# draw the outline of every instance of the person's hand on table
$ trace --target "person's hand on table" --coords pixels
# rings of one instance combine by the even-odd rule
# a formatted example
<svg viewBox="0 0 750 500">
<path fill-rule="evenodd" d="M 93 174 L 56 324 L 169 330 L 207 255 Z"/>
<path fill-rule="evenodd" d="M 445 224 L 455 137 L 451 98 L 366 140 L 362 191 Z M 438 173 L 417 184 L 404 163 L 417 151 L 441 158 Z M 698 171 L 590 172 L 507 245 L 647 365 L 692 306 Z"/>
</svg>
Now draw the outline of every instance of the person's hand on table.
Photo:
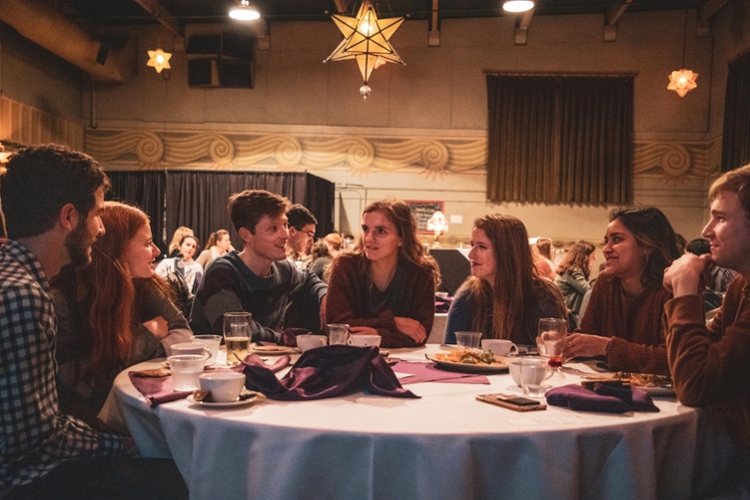
<svg viewBox="0 0 750 500">
<path fill-rule="evenodd" d="M 706 276 L 710 271 L 712 261 L 709 253 L 699 256 L 693 254 L 687 253 L 674 261 L 664 272 L 663 283 L 664 287 L 671 291 L 675 297 L 698 294 L 705 288 L 705 284 L 708 280 Z"/>
<path fill-rule="evenodd" d="M 398 331 L 413 339 L 416 343 L 421 344 L 427 339 L 427 333 L 423 325 L 419 322 L 411 318 L 401 317 L 393 317 Z"/>
<path fill-rule="evenodd" d="M 169 333 L 169 329 L 168 322 L 161 316 L 157 316 L 152 319 L 147 321 L 142 324 L 153 333 L 157 338 L 162 339 L 166 337 Z"/>
<path fill-rule="evenodd" d="M 594 335 L 578 333 L 574 333 L 567 337 L 563 355 L 563 359 L 569 359 L 577 357 L 587 357 L 602 356 L 606 355 L 606 347 L 611 338 Z"/>
<path fill-rule="evenodd" d="M 349 331 L 352 334 L 362 334 L 375 335 L 379 335 L 379 332 L 375 328 L 364 326 L 350 326 Z"/>
</svg>

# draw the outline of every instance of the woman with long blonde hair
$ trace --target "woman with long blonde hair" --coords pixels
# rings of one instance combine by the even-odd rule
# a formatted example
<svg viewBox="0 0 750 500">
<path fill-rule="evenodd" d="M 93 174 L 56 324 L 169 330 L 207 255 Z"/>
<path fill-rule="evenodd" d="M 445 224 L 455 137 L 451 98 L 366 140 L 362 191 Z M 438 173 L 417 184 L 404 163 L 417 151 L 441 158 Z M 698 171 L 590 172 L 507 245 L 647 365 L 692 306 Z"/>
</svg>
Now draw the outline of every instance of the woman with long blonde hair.
<svg viewBox="0 0 750 500">
<path fill-rule="evenodd" d="M 469 257 L 471 268 L 471 275 L 458 291 L 449 311 L 444 342 L 448 344 L 456 344 L 455 331 L 480 331 L 484 338 L 508 339 L 517 344 L 535 345 L 539 317 L 565 318 L 565 312 L 560 295 L 552 282 L 537 274 L 528 240 L 528 233 L 523 223 L 513 216 L 502 214 L 492 214 L 474 220 Z"/>
<path fill-rule="evenodd" d="M 204 249 L 196 260 L 196 262 L 202 266 L 204 270 L 215 260 L 223 255 L 232 249 L 232 246 L 229 232 L 223 228 L 211 233 Z"/>
<path fill-rule="evenodd" d="M 154 262 L 159 252 L 152 239 L 150 222 L 146 214 L 134 207 L 119 202 L 106 202 L 101 216 L 106 232 L 92 244 L 91 264 L 82 268 L 65 268 L 51 283 L 58 325 L 57 350 L 59 403 L 62 411 L 96 425 L 96 417 L 106 399 L 115 376 L 129 366 L 149 359 L 165 356 L 173 343 L 189 340 L 192 333 L 184 316 L 171 301 L 169 285 L 154 273 Z"/>
<path fill-rule="evenodd" d="M 326 314 L 328 323 L 348 323 L 352 334 L 368 333 L 382 335 L 381 345 L 385 347 L 410 347 L 424 344 L 431 330 L 434 317 L 434 294 L 440 277 L 436 262 L 428 256 L 418 237 L 416 220 L 405 202 L 393 198 L 371 203 L 365 208 L 362 219 L 362 233 L 352 253 L 342 253 L 334 260 L 329 281 Z"/>
</svg>

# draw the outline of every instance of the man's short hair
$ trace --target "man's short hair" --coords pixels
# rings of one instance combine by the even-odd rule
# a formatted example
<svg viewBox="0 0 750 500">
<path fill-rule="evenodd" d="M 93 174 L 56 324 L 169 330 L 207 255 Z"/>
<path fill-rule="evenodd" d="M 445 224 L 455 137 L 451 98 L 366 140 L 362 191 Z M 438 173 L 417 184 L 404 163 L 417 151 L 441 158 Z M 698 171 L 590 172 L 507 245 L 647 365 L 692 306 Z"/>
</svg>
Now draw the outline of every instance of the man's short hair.
<svg viewBox="0 0 750 500">
<path fill-rule="evenodd" d="M 294 204 L 289 209 L 286 214 L 289 226 L 293 227 L 298 230 L 301 231 L 303 227 L 309 224 L 317 225 L 318 221 L 314 216 L 307 208 L 300 204 Z"/>
<path fill-rule="evenodd" d="M 688 243 L 686 246 L 685 251 L 691 253 L 695 255 L 702 255 L 710 253 L 710 244 L 708 240 L 701 238 L 696 238 Z"/>
<path fill-rule="evenodd" d="M 6 224 L 6 231 L 9 238 L 15 239 L 40 235 L 53 228 L 63 206 L 71 202 L 81 216 L 86 217 L 95 204 L 95 192 L 102 186 L 106 192 L 110 186 L 108 178 L 96 160 L 89 156 L 60 145 L 45 145 L 23 149 L 11 155 L 0 178 L 0 197 Z"/>
<path fill-rule="evenodd" d="M 283 197 L 265 190 L 246 190 L 232 195 L 229 200 L 229 210 L 231 219 L 234 226 L 237 231 L 244 227 L 254 234 L 256 226 L 263 216 L 275 217 L 285 214 L 289 206 L 289 201 Z"/>
<path fill-rule="evenodd" d="M 709 190 L 709 197 L 712 202 L 718 196 L 720 192 L 725 191 L 736 193 L 747 217 L 750 218 L 750 163 L 734 170 L 725 173 L 712 184 Z"/>
</svg>

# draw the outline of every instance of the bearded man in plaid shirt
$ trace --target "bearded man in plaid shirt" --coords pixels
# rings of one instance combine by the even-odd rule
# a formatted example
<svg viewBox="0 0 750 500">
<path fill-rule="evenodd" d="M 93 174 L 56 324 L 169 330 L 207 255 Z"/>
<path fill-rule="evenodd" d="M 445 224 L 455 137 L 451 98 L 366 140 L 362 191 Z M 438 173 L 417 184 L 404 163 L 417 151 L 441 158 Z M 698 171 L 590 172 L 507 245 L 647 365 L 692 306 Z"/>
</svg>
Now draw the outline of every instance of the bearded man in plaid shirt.
<svg viewBox="0 0 750 500">
<path fill-rule="evenodd" d="M 0 180 L 0 194 L 8 239 L 0 248 L 0 498 L 186 498 L 187 491 L 173 461 L 133 458 L 137 453 L 131 439 L 113 434 L 99 433 L 82 422 L 59 412 L 55 379 L 56 320 L 48 282 L 65 265 L 82 266 L 90 263 L 91 245 L 105 229 L 99 216 L 109 184 L 107 177 L 93 158 L 60 146 L 42 146 L 22 150 L 11 157 Z"/>
</svg>

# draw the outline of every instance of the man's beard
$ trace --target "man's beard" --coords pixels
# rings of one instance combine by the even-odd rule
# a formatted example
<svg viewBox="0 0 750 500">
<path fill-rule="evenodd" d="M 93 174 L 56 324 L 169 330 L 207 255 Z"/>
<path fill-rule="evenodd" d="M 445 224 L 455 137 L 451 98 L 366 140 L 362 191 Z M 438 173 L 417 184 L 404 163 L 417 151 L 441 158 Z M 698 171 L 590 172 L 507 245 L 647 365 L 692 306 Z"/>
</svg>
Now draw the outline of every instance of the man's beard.
<svg viewBox="0 0 750 500">
<path fill-rule="evenodd" d="M 90 251 L 91 246 L 95 238 L 91 237 L 87 229 L 86 219 L 82 219 L 75 229 L 65 238 L 65 246 L 69 254 L 71 264 L 75 267 L 83 267 L 87 265 L 91 262 Z"/>
</svg>

